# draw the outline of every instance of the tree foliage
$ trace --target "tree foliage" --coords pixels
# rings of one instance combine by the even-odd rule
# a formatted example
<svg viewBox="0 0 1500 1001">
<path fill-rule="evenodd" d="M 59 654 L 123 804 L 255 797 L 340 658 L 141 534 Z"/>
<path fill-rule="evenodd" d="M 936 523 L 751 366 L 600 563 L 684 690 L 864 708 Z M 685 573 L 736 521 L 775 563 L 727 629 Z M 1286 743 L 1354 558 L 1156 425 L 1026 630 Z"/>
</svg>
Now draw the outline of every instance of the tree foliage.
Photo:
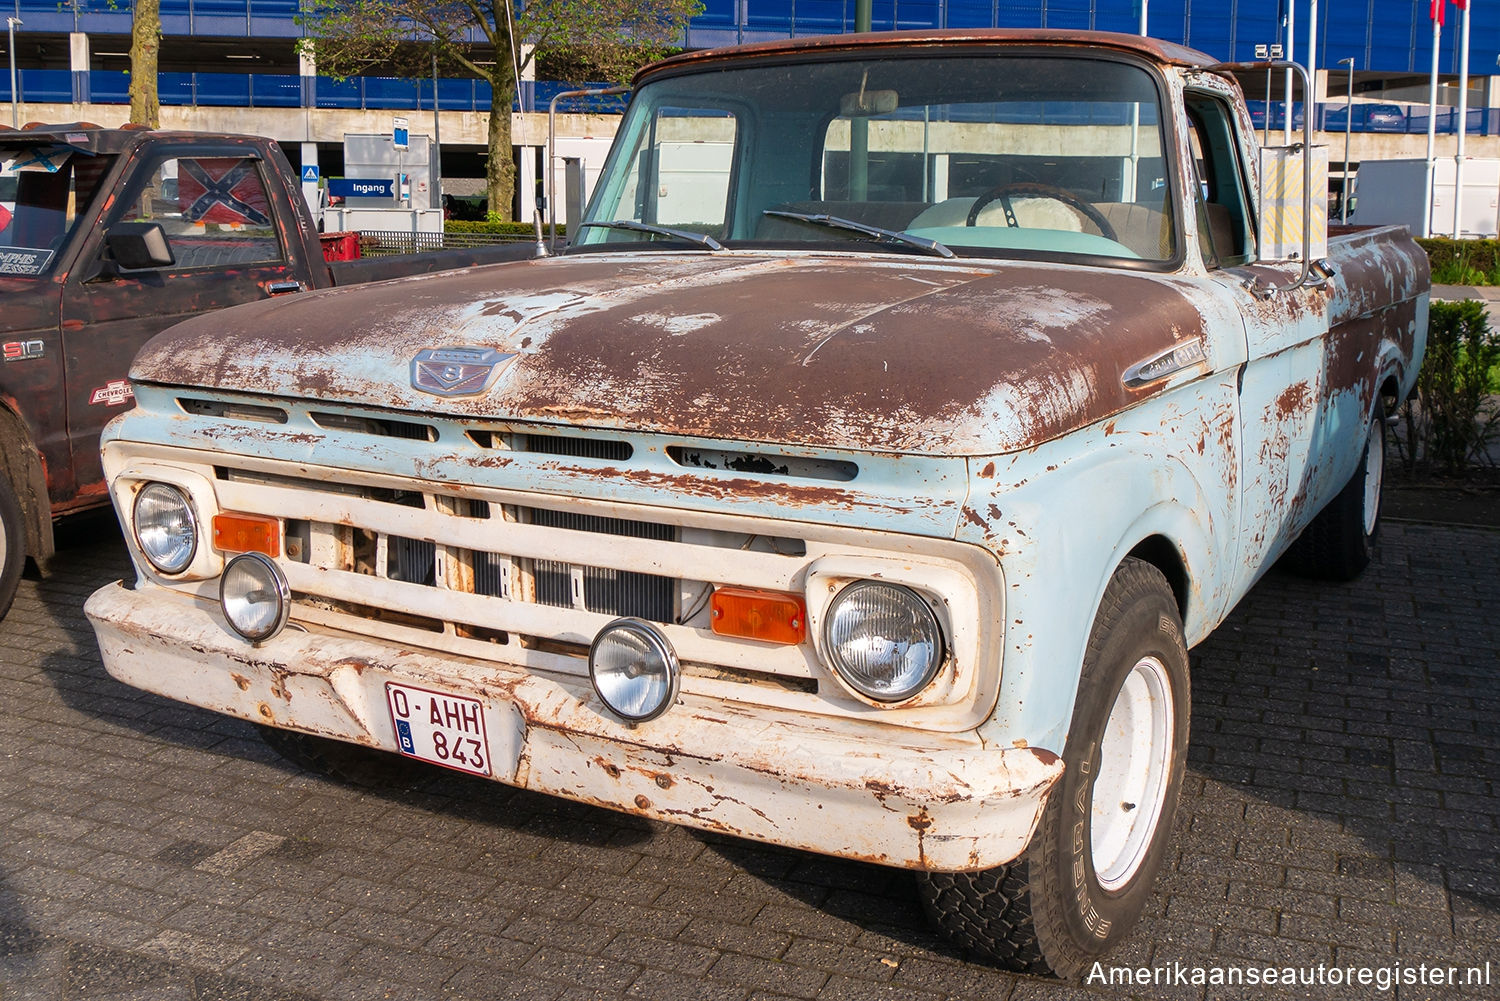
<svg viewBox="0 0 1500 1001">
<path fill-rule="evenodd" d="M 489 124 L 487 181 L 491 209 L 508 216 L 514 192 L 515 174 L 511 156 L 511 110 L 516 83 L 540 52 L 571 65 L 586 68 L 595 78 L 622 82 L 644 64 L 680 42 L 688 21 L 702 9 L 699 0 L 528 0 L 513 5 L 509 0 L 307 0 L 301 17 L 320 73 L 342 78 L 372 71 L 415 76 L 430 75 L 433 55 L 448 72 L 459 71 L 489 82 L 494 95 Z"/>
</svg>

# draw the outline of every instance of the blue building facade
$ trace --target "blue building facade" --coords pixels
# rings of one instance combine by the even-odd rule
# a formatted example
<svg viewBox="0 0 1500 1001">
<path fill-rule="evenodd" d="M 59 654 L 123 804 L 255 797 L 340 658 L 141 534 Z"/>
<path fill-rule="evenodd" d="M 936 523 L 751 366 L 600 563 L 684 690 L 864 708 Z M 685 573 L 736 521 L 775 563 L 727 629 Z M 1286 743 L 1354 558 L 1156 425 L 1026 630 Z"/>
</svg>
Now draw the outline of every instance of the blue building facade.
<svg viewBox="0 0 1500 1001">
<path fill-rule="evenodd" d="M 161 103 L 238 107 L 432 109 L 433 82 L 370 77 L 342 81 L 299 77 L 291 45 L 303 33 L 296 21 L 299 0 L 161 0 L 164 53 L 179 52 L 177 59 L 165 61 L 160 83 Z M 21 100 L 30 103 L 124 103 L 128 81 L 122 50 L 129 50 L 130 4 L 98 0 L 9 0 L 22 24 L 17 34 Z M 1431 67 L 1432 37 L 1428 0 L 1322 0 L 1318 7 L 1317 66 L 1327 69 L 1351 58 L 1363 93 L 1405 76 L 1426 77 Z M 1141 0 L 872 0 L 875 30 L 1031 26 L 1135 32 L 1139 23 Z M 1148 12 L 1149 33 L 1230 60 L 1251 60 L 1258 44 L 1286 43 L 1285 0 L 1151 0 Z M 690 48 L 852 31 L 856 0 L 705 0 L 705 11 L 692 22 L 684 42 Z M 1476 4 L 1472 10 L 1470 72 L 1494 74 L 1500 52 L 1500 4 Z M 444 80 L 438 83 L 436 99 L 443 110 L 488 110 L 489 86 L 473 79 Z M 1440 73 L 1458 73 L 1458 9 L 1451 7 L 1439 50 Z M 271 56 L 238 56 L 205 49 L 193 66 L 195 44 L 253 41 Z M 516 104 L 523 110 L 542 109 L 561 84 L 541 82 L 525 86 Z M 1305 63 L 1309 1 L 1296 0 L 1294 55 Z M 85 70 L 69 64 L 68 37 L 87 35 L 93 53 Z M 1481 112 L 1469 122 L 1470 131 L 1488 131 L 1488 115 Z M 0 101 L 10 101 L 10 77 L 0 72 Z M 235 58 L 258 60 L 237 74 Z"/>
</svg>

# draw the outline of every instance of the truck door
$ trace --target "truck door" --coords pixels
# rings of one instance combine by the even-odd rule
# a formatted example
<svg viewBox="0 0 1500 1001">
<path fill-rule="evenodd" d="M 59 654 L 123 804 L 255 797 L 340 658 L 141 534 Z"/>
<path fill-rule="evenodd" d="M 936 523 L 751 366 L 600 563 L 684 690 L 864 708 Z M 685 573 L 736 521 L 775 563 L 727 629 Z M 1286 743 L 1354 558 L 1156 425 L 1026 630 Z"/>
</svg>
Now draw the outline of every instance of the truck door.
<svg viewBox="0 0 1500 1001">
<path fill-rule="evenodd" d="M 106 182 L 116 158 L 35 139 L 17 131 L 0 148 L 0 180 L 5 201 L 0 207 L 0 302 L 0 396 L 12 401 L 26 425 L 30 441 L 0 442 L 0 451 L 34 448 L 40 453 L 53 508 L 64 511 L 74 495 L 71 449 L 63 400 L 65 367 L 61 328 L 61 303 L 76 247 L 91 218 L 90 205 Z M 13 474 L 27 467 L 12 460 Z"/>
<path fill-rule="evenodd" d="M 1239 379 L 1240 441 L 1239 456 L 1240 508 L 1235 593 L 1242 593 L 1260 576 L 1317 512 L 1314 499 L 1324 492 L 1314 446 L 1323 388 L 1324 353 L 1329 313 L 1327 288 L 1318 285 L 1264 295 L 1251 290 L 1289 287 L 1301 276 L 1300 262 L 1258 263 L 1255 220 L 1245 161 L 1252 147 L 1242 142 L 1228 94 L 1189 89 L 1185 95 L 1197 199 L 1199 240 L 1212 285 L 1233 302 L 1242 319 L 1247 355 Z"/>
<path fill-rule="evenodd" d="M 284 228 L 276 223 L 288 217 L 279 188 L 269 184 L 259 153 L 250 147 L 180 147 L 145 158 L 130 174 L 69 281 L 64 297 L 62 327 L 66 360 L 68 411 L 76 480 L 82 493 L 105 490 L 97 441 L 105 423 L 133 401 L 126 374 L 132 359 L 144 341 L 182 319 L 200 313 L 303 289 L 307 278 L 288 256 Z M 111 226 L 121 222 L 150 222 L 161 226 L 174 260 L 170 266 L 128 271 L 112 262 L 104 240 Z"/>
</svg>

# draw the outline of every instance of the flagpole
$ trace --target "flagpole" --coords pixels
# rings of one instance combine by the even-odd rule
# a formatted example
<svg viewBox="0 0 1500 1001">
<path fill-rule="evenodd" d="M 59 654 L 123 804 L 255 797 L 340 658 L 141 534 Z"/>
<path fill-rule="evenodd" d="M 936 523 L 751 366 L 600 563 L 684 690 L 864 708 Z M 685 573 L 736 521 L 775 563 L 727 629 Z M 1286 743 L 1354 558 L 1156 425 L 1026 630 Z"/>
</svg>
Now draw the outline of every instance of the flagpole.
<svg viewBox="0 0 1500 1001">
<path fill-rule="evenodd" d="M 1307 35 L 1308 54 L 1306 60 L 1307 78 L 1312 92 L 1304 95 L 1304 107 L 1312 129 L 1316 132 L 1322 128 L 1316 117 L 1319 89 L 1317 81 L 1317 32 L 1318 0 L 1310 0 L 1310 8 Z"/>
<path fill-rule="evenodd" d="M 1433 29 L 1431 79 L 1430 77 L 1427 146 L 1427 163 L 1425 185 L 1424 212 L 1421 234 L 1423 238 L 1430 237 L 1433 211 L 1435 155 L 1435 130 L 1440 38 L 1444 0 L 1432 0 L 1431 8 Z"/>
<path fill-rule="evenodd" d="M 1285 144 L 1291 146 L 1293 133 L 1293 72 L 1287 69 L 1284 94 L 1285 114 Z M 1295 14 L 1296 0 L 1287 0 L 1287 34 L 1284 58 L 1289 62 L 1295 61 L 1294 47 L 1295 33 Z"/>
<path fill-rule="evenodd" d="M 1457 117 L 1457 148 L 1455 160 L 1455 190 L 1453 235 L 1455 239 L 1461 237 L 1461 209 L 1463 201 L 1463 182 L 1464 150 L 1466 135 L 1470 10 L 1470 0 L 1457 0 L 1463 12 L 1461 21 L 1459 98 Z"/>
</svg>

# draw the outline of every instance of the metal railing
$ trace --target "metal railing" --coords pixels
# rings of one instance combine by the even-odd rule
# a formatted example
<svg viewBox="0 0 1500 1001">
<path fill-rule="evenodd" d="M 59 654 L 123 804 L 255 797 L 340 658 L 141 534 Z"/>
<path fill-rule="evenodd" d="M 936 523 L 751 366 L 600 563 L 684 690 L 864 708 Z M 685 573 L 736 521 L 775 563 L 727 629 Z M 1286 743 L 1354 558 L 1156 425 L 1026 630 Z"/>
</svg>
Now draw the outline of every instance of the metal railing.
<svg viewBox="0 0 1500 1001">
<path fill-rule="evenodd" d="M 311 108 L 361 110 L 433 110 L 433 80 L 377 77 L 353 77 L 341 80 L 328 77 L 302 77 L 294 74 L 160 73 L 158 77 L 159 102 L 164 106 L 251 108 Z M 68 70 L 19 70 L 18 89 L 23 103 L 70 103 L 81 100 L 99 104 L 129 104 L 129 76 L 123 72 L 96 70 L 76 74 Z M 436 99 L 441 110 L 484 112 L 491 110 L 493 89 L 487 81 L 471 78 L 438 79 Z M 522 81 L 521 91 L 513 97 L 512 109 L 519 112 L 544 112 L 555 95 L 575 87 L 560 81 Z M 577 114 L 618 114 L 625 107 L 622 99 L 579 97 L 560 102 L 560 111 Z M 0 102 L 11 102 L 10 79 L 0 77 Z"/>
<path fill-rule="evenodd" d="M 535 236 L 526 234 L 454 233 L 417 233 L 405 231 L 381 231 L 368 230 L 360 232 L 361 256 L 366 257 L 381 257 L 448 249 L 464 249 L 495 245 L 535 241 Z"/>
</svg>

